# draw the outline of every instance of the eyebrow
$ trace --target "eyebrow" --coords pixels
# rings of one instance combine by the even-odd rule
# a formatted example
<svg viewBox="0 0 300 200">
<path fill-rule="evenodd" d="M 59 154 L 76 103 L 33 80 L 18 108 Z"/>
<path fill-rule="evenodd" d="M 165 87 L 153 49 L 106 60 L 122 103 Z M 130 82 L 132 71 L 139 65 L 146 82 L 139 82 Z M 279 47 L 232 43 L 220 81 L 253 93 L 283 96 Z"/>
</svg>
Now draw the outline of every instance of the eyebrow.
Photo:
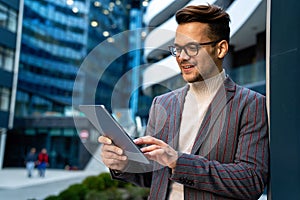
<svg viewBox="0 0 300 200">
<path fill-rule="evenodd" d="M 188 42 L 190 43 L 186 43 L 185 45 L 180 45 L 176 43 L 173 44 L 176 46 L 181 46 L 181 47 L 189 45 L 198 45 L 201 43 L 195 42 Z"/>
<path fill-rule="evenodd" d="M 215 44 L 223 40 L 224 39 L 219 39 L 219 40 L 207 42 L 200 43 L 196 42 L 190 42 L 182 46 L 175 43 L 174 45 L 181 46 L 179 47 L 184 47 L 189 45 L 193 45 L 191 44 L 196 45 L 200 45 L 198 46 L 204 45 L 208 45 Z"/>
</svg>

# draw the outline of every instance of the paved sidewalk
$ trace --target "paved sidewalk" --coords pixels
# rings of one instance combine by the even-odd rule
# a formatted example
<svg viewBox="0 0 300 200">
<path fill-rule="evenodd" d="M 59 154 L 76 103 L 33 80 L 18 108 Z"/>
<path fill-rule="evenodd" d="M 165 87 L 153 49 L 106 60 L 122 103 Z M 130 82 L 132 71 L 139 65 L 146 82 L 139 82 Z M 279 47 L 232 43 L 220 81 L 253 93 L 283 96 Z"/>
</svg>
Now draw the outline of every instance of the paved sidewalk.
<svg viewBox="0 0 300 200">
<path fill-rule="evenodd" d="M 34 172 L 33 177 L 29 178 L 27 176 L 27 172 L 25 168 L 5 168 L 1 170 L 0 171 L 0 190 L 3 189 L 15 189 L 37 185 L 53 182 L 58 181 L 74 178 L 82 177 L 86 177 L 92 175 L 96 175 L 102 172 L 103 170 L 104 169 L 97 171 L 79 171 L 81 170 L 75 171 L 61 170 L 51 169 L 47 169 L 46 172 L 46 176 L 42 178 L 38 176 L 38 172 L 36 171 Z"/>
<path fill-rule="evenodd" d="M 6 168 L 0 169 L 0 190 L 7 189 L 16 189 L 24 187 L 33 186 L 65 180 L 76 178 L 82 178 L 93 175 L 97 175 L 103 172 L 108 172 L 108 170 L 100 160 L 97 156 L 92 156 L 89 162 L 84 170 L 80 170 L 74 171 L 70 170 L 56 169 L 47 168 L 45 177 L 39 177 L 37 169 L 35 170 L 32 177 L 28 179 L 26 168 Z M 100 145 L 94 154 L 95 155 L 100 155 Z"/>
<path fill-rule="evenodd" d="M 0 200 L 7 200 L 5 199 L 14 200 L 30 200 L 34 199 L 39 200 L 43 200 L 47 197 L 51 195 L 57 195 L 71 185 L 77 183 L 81 183 L 86 177 L 99 174 L 103 172 L 108 172 L 108 170 L 101 161 L 96 159 L 98 157 L 92 157 L 84 170 L 78 170 L 74 171 L 70 170 L 56 169 L 47 168 L 46 171 L 45 177 L 39 177 L 37 169 L 36 168 L 31 178 L 27 177 L 27 172 L 26 168 L 6 168 L 0 169 Z M 96 155 L 100 155 L 97 150 Z"/>
</svg>

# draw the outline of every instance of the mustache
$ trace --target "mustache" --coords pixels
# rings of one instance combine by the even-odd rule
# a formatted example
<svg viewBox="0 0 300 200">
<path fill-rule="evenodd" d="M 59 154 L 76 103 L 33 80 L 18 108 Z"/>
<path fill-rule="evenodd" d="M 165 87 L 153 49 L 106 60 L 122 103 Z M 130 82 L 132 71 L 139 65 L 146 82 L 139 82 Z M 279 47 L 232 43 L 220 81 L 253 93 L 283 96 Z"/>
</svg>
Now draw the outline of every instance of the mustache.
<svg viewBox="0 0 300 200">
<path fill-rule="evenodd" d="M 187 61 L 182 61 L 178 64 L 183 65 L 191 65 L 195 66 L 196 65 Z"/>
</svg>

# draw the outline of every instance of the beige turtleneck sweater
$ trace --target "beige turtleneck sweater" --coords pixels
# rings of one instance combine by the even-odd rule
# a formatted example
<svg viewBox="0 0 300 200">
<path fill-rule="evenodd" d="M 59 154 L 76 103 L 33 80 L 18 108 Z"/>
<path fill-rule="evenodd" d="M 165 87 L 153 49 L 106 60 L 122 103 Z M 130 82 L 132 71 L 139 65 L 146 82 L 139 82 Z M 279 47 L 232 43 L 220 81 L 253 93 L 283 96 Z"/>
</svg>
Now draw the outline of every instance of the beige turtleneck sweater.
<svg viewBox="0 0 300 200">
<path fill-rule="evenodd" d="M 215 76 L 211 78 L 201 82 L 189 83 L 190 88 L 186 95 L 182 114 L 182 118 L 180 126 L 179 140 L 179 144 L 178 151 L 184 153 L 190 153 L 201 124 L 206 113 L 209 105 L 211 102 L 217 91 L 223 83 L 225 76 L 225 69 L 222 72 Z M 171 189 L 170 193 L 169 200 L 184 200 L 183 185 L 175 182 L 171 183 Z"/>
</svg>

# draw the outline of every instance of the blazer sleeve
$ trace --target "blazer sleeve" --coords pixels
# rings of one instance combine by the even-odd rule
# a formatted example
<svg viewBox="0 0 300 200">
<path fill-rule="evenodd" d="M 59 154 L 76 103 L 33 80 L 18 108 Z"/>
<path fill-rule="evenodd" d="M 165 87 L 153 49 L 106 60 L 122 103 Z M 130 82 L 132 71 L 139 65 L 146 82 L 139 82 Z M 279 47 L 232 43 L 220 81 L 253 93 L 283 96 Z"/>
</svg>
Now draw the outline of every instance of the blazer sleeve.
<svg viewBox="0 0 300 200">
<path fill-rule="evenodd" d="M 265 97 L 256 94 L 252 101 L 246 104 L 242 109 L 239 119 L 240 127 L 238 131 L 238 146 L 232 163 L 222 163 L 216 160 L 209 160 L 201 155 L 181 154 L 178 159 L 176 167 L 170 179 L 193 189 L 202 190 L 226 197 L 230 198 L 251 199 L 258 199 L 263 192 L 268 176 L 269 148 L 268 139 L 268 131 L 267 114 L 265 104 Z"/>
<path fill-rule="evenodd" d="M 152 173 L 153 172 L 141 173 L 131 173 L 125 172 L 119 173 L 113 170 L 110 170 L 111 176 L 113 179 L 120 180 L 126 182 L 128 182 L 141 187 L 151 187 Z"/>
</svg>

